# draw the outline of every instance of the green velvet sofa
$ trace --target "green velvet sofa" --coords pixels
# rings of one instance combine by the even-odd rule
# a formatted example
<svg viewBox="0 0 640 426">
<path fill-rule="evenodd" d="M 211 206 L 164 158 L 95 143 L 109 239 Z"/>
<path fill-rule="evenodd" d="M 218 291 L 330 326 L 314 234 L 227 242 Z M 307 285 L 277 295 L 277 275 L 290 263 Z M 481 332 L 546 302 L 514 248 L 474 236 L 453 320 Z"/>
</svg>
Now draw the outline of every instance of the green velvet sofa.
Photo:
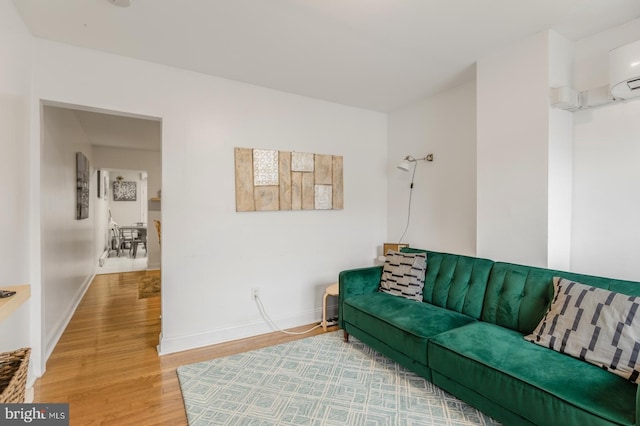
<svg viewBox="0 0 640 426">
<path fill-rule="evenodd" d="M 640 397 L 637 385 L 589 363 L 532 343 L 522 338 L 533 330 L 544 315 L 553 297 L 552 278 L 557 276 L 588 285 L 634 296 L 640 296 L 640 283 L 498 262 L 486 259 L 406 248 L 405 252 L 427 252 L 427 267 L 422 303 L 377 291 L 383 268 L 379 266 L 342 271 L 339 276 L 339 325 L 344 331 L 346 342 L 350 334 L 383 354 L 506 425 L 640 425 Z"/>
</svg>

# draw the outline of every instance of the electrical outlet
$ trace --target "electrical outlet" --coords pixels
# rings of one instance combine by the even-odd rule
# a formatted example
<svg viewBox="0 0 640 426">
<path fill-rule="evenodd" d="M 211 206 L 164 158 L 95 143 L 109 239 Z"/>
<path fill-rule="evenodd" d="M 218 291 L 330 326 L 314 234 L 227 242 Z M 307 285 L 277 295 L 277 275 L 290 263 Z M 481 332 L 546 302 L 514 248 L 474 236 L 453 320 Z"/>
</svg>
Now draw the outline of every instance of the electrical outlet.
<svg viewBox="0 0 640 426">
<path fill-rule="evenodd" d="M 259 296 L 259 289 L 257 288 L 251 288 L 251 300 L 254 300 L 258 298 Z"/>
</svg>

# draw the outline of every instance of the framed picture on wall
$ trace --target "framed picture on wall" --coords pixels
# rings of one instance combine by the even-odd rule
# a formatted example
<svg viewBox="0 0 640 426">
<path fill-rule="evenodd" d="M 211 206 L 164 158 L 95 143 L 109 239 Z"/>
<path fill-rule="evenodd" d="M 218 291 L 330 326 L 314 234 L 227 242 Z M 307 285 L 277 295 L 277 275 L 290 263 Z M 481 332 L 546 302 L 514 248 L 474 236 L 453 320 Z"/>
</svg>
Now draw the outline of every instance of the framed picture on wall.
<svg viewBox="0 0 640 426">
<path fill-rule="evenodd" d="M 114 201 L 136 201 L 137 197 L 137 185 L 135 181 L 120 181 L 116 180 L 114 183 L 113 197 Z"/>
<path fill-rule="evenodd" d="M 103 197 L 103 174 L 102 170 L 98 170 L 97 173 L 97 197 L 100 199 L 104 198 Z"/>
<path fill-rule="evenodd" d="M 390 251 L 400 251 L 400 249 L 405 247 L 409 247 L 409 244 L 397 243 L 384 243 L 383 246 L 383 255 L 385 255 Z"/>
<path fill-rule="evenodd" d="M 81 152 L 76 152 L 76 181 L 77 179 L 76 188 L 76 219 L 86 219 L 89 215 L 89 162 L 85 155 Z"/>
<path fill-rule="evenodd" d="M 103 196 L 106 200 L 107 199 L 109 192 L 109 172 L 104 170 L 102 172 L 103 177 L 102 175 L 103 185 L 102 184 L 103 191 Z"/>
</svg>

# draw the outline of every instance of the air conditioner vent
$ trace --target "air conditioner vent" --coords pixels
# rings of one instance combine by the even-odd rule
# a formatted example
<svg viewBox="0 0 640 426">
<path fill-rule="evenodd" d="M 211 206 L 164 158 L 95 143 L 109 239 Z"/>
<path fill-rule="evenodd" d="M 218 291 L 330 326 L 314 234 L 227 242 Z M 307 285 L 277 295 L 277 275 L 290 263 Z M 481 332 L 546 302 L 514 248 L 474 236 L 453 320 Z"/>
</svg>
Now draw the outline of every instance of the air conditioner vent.
<svg viewBox="0 0 640 426">
<path fill-rule="evenodd" d="M 636 90 L 640 88 L 640 78 L 636 78 L 638 79 L 630 80 L 627 83 L 627 84 L 630 90 Z"/>
</svg>

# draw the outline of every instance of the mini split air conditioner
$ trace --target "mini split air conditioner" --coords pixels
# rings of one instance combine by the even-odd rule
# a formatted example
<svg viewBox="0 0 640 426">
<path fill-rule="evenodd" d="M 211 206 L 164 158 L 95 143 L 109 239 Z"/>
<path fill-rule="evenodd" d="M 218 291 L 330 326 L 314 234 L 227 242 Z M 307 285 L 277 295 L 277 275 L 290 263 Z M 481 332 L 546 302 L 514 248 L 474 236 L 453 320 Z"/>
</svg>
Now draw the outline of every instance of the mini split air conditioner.
<svg viewBox="0 0 640 426">
<path fill-rule="evenodd" d="M 609 77 L 611 93 L 615 99 L 628 99 L 640 96 L 640 40 L 635 42 L 610 51 L 609 56 Z"/>
</svg>

